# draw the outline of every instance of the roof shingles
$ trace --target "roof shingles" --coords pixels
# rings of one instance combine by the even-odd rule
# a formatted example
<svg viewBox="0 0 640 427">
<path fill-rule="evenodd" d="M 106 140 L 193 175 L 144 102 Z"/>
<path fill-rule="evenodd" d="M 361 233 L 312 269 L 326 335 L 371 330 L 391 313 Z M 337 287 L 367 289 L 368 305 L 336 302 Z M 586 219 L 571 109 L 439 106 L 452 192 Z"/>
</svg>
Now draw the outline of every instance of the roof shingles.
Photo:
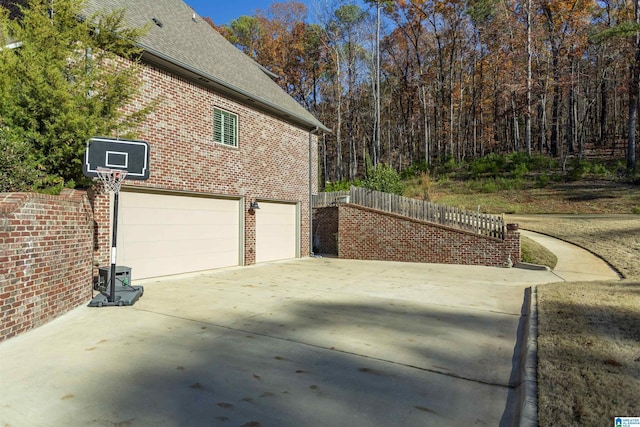
<svg viewBox="0 0 640 427">
<path fill-rule="evenodd" d="M 310 129 L 317 127 L 328 132 L 327 128 L 283 90 L 252 60 L 229 42 L 181 0 L 88 0 L 86 4 L 87 14 L 124 8 L 127 25 L 134 27 L 140 27 L 151 24 L 150 30 L 139 40 L 139 45 L 145 50 L 153 54 L 159 54 L 175 65 L 189 69 L 205 77 L 211 77 L 231 91 L 237 94 L 240 99 L 250 97 L 258 103 L 292 117 L 297 122 Z M 160 24 L 154 23 L 154 17 Z"/>
</svg>

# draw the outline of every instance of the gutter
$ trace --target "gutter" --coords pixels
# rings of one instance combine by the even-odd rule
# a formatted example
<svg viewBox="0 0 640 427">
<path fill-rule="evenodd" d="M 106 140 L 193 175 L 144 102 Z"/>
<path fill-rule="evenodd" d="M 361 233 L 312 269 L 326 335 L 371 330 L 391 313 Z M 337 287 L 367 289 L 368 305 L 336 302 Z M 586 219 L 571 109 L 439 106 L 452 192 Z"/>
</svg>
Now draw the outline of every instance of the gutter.
<svg viewBox="0 0 640 427">
<path fill-rule="evenodd" d="M 317 135 L 320 130 L 320 128 L 316 126 L 314 129 L 309 130 L 309 161 L 308 165 L 309 171 L 309 183 L 308 181 L 309 189 L 309 213 L 309 257 L 316 257 L 313 251 L 313 185 L 313 135 L 316 134 Z"/>
</svg>

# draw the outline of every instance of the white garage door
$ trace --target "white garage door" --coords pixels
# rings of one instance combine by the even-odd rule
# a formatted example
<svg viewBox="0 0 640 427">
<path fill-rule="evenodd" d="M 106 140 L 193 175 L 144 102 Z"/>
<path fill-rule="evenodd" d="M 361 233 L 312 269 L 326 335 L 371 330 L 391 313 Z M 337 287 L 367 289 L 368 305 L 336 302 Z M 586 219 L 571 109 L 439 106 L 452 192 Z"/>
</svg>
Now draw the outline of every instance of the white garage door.
<svg viewBox="0 0 640 427">
<path fill-rule="evenodd" d="M 260 209 L 256 210 L 256 262 L 261 262 L 294 258 L 298 256 L 298 234 L 297 205 L 280 203 L 266 202 L 259 201 Z"/>
<path fill-rule="evenodd" d="M 117 252 L 117 264 L 132 267 L 132 279 L 138 279 L 206 270 L 223 267 L 240 265 L 240 200 L 132 192 L 122 191 L 119 197 L 119 210 Z"/>
</svg>

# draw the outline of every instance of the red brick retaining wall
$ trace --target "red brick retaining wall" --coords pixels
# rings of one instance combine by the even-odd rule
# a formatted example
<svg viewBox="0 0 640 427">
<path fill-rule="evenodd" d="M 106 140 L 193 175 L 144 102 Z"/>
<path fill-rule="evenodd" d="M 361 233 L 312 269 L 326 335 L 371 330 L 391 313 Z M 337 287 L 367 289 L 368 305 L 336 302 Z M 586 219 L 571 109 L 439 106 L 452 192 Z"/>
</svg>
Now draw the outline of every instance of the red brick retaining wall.
<svg viewBox="0 0 640 427">
<path fill-rule="evenodd" d="M 92 296 L 93 224 L 92 210 L 85 193 L 78 191 L 66 191 L 60 196 L 26 193 L 0 193 L 0 341 L 14 336 L 41 325 L 66 312 L 88 301 Z"/>
<path fill-rule="evenodd" d="M 341 204 L 338 209 L 338 254 L 340 258 L 435 263 L 495 266 L 504 266 L 509 256 L 514 264 L 520 260 L 520 237 L 518 231 L 507 231 L 505 240 L 494 238 L 389 213 L 352 204 Z"/>
</svg>

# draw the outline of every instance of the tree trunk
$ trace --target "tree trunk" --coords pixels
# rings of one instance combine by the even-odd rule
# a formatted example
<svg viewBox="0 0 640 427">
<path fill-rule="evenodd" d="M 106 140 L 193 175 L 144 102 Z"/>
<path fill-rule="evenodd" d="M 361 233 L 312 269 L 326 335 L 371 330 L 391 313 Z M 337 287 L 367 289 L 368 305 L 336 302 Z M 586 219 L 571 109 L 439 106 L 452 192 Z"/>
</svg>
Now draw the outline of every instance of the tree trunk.
<svg viewBox="0 0 640 427">
<path fill-rule="evenodd" d="M 424 137 L 425 157 L 425 162 L 428 167 L 431 163 L 430 143 L 429 130 L 428 109 L 426 95 L 426 91 L 424 85 L 421 81 L 421 101 L 423 122 Z M 422 81 L 422 72 L 421 74 L 421 79 Z"/>
<path fill-rule="evenodd" d="M 558 157 L 560 153 L 559 146 L 559 100 L 560 96 L 559 73 L 559 56 L 557 47 L 552 47 L 552 67 L 553 81 L 551 121 L 552 129 L 551 128 L 550 147 L 550 152 L 553 157 Z"/>
<path fill-rule="evenodd" d="M 340 86 L 341 69 L 339 53 L 336 48 L 336 73 L 337 75 L 336 80 L 337 90 L 336 88 L 338 102 L 337 103 L 337 112 L 336 135 L 336 181 L 341 181 L 344 177 L 344 173 L 342 139 L 342 90 Z"/>
<path fill-rule="evenodd" d="M 636 165 L 636 134 L 638 106 L 640 75 L 640 35 L 637 31 L 634 37 L 634 43 L 635 53 L 631 71 L 629 93 L 629 108 L 628 131 L 627 169 L 634 170 Z M 640 23 L 639 0 L 634 0 L 634 16 L 636 24 Z"/>
<path fill-rule="evenodd" d="M 538 107 L 538 150 L 540 154 L 545 154 L 545 148 L 547 145 L 546 137 L 547 135 L 547 127 L 546 102 L 546 97 L 543 95 L 541 95 L 539 100 Z"/>
<path fill-rule="evenodd" d="M 512 92 L 511 97 L 512 122 L 512 124 L 513 147 L 515 152 L 520 152 L 520 142 L 519 125 L 517 112 L 516 101 L 516 96 L 515 92 Z"/>
<path fill-rule="evenodd" d="M 602 80 L 600 84 L 600 112 L 599 117 L 598 140 L 598 145 L 602 145 L 607 137 L 607 123 L 606 123 L 608 103 L 607 100 L 608 96 L 607 91 L 607 85 L 606 81 L 607 71 L 605 66 L 603 73 Z"/>
<path fill-rule="evenodd" d="M 376 72 L 375 81 L 375 99 L 376 104 L 375 107 L 375 128 L 373 157 L 372 161 L 375 169 L 379 161 L 380 153 L 380 124 L 381 116 L 380 85 L 380 26 L 381 16 L 380 18 L 381 9 L 380 0 L 377 0 L 376 5 L 377 10 L 376 33 L 376 59 L 375 74 Z"/>
<path fill-rule="evenodd" d="M 531 28 L 531 14 L 532 2 L 531 0 L 527 0 L 527 5 L 526 16 L 527 21 L 526 25 L 527 37 L 526 47 L 527 55 L 527 71 L 526 94 L 525 132 L 525 150 L 527 156 L 531 156 L 531 117 L 532 111 L 531 107 L 532 87 L 532 56 L 531 37 L 532 33 Z"/>
</svg>

